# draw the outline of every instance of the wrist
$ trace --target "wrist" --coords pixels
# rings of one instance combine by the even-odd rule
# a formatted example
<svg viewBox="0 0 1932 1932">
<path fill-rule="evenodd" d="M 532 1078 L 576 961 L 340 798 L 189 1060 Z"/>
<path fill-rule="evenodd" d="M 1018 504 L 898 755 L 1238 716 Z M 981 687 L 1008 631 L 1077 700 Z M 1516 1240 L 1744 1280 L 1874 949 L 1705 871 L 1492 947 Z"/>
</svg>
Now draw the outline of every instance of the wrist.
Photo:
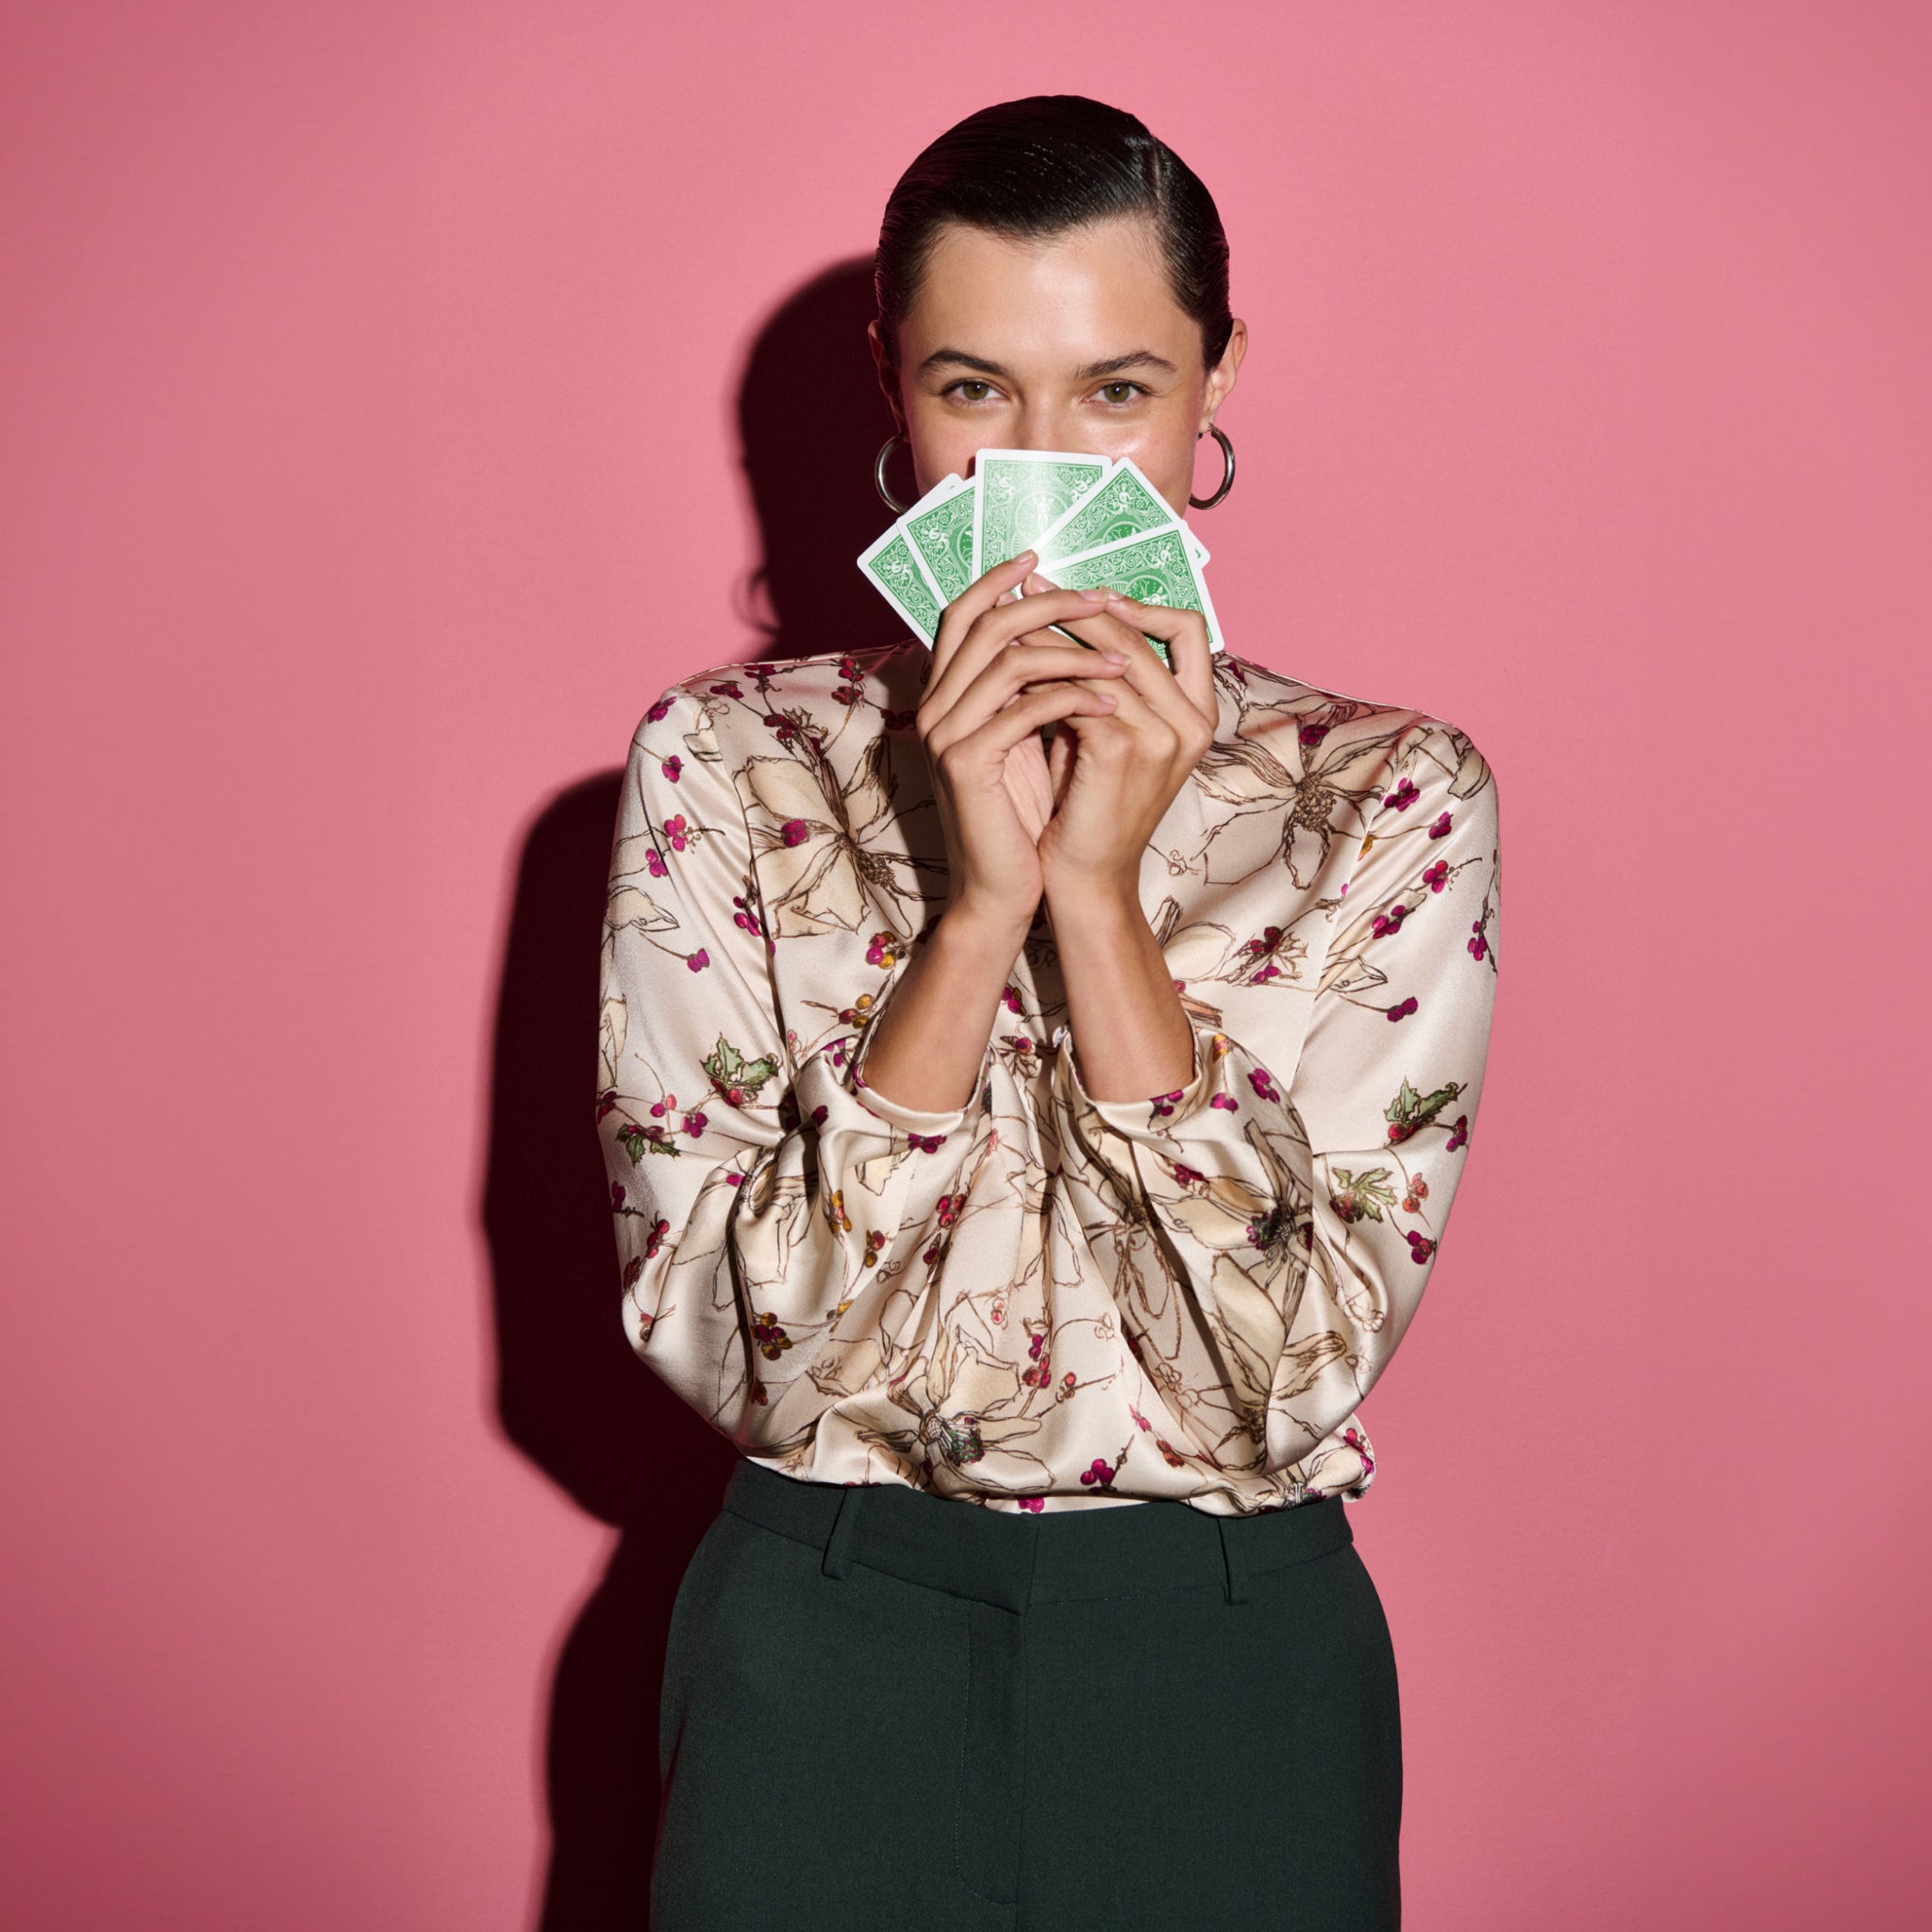
<svg viewBox="0 0 1932 1932">
<path fill-rule="evenodd" d="M 1010 967 L 1024 947 L 1033 922 L 1033 908 L 987 907 L 968 900 L 957 900 L 944 909 L 928 941 L 949 952 L 997 960 L 1002 972 Z"/>
<path fill-rule="evenodd" d="M 1117 934 L 1122 929 L 1146 924 L 1137 870 L 1132 877 L 1070 877 L 1049 882 L 1044 892 L 1049 915 L 1058 929 L 1083 928 L 1091 924 Z"/>
</svg>

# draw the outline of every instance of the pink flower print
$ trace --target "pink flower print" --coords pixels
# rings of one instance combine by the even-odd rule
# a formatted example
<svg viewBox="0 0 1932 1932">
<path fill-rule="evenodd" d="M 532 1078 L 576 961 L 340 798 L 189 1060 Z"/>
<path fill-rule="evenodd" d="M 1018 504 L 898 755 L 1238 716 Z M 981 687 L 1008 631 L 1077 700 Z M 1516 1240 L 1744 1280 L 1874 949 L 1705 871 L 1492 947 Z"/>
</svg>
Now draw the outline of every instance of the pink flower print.
<svg viewBox="0 0 1932 1932">
<path fill-rule="evenodd" d="M 677 1110 L 675 1096 L 667 1093 L 664 1098 L 653 1104 L 649 1110 L 653 1117 L 661 1119 Z"/>
<path fill-rule="evenodd" d="M 1467 1114 L 1457 1116 L 1446 1143 L 1446 1151 L 1454 1151 L 1464 1143 L 1469 1138 L 1469 1125 Z"/>
<path fill-rule="evenodd" d="M 1058 1392 L 1058 1398 L 1063 1400 L 1072 1396 L 1076 1388 L 1076 1378 L 1074 1372 L 1070 1371 L 1064 1374 Z"/>
<path fill-rule="evenodd" d="M 810 836 L 810 827 L 807 821 L 793 818 L 785 822 L 781 828 L 781 835 L 784 844 L 789 847 L 794 847 L 806 841 Z"/>
<path fill-rule="evenodd" d="M 1133 1405 L 1129 1402 L 1128 1406 L 1130 1415 L 1140 1429 L 1143 1431 L 1149 1430 L 1151 1425 Z"/>
<path fill-rule="evenodd" d="M 814 1130 L 822 1129 L 828 1115 L 828 1105 L 821 1104 L 813 1108 L 809 1118 Z"/>
<path fill-rule="evenodd" d="M 870 1230 L 867 1235 L 862 1262 L 862 1266 L 868 1268 L 874 1266 L 886 1244 L 887 1237 L 881 1230 Z"/>
<path fill-rule="evenodd" d="M 657 1317 L 647 1312 L 639 1312 L 637 1329 L 638 1341 L 640 1345 L 647 1344 Z"/>
<path fill-rule="evenodd" d="M 1408 778 L 1405 776 L 1400 782 L 1394 791 L 1385 796 L 1382 802 L 1396 810 L 1406 810 L 1421 794 L 1418 787 Z"/>
<path fill-rule="evenodd" d="M 873 934 L 869 941 L 866 958 L 869 964 L 890 970 L 897 964 L 901 941 L 895 933 L 888 930 Z"/>
<path fill-rule="evenodd" d="M 1043 1497 L 1035 1495 L 1027 1495 L 1015 1498 L 1019 1507 L 1024 1510 L 1037 1514 L 1042 1511 L 1044 1507 Z"/>
<path fill-rule="evenodd" d="M 916 721 L 917 714 L 915 709 L 894 710 L 882 711 L 882 721 L 887 730 L 901 731 L 910 729 Z"/>
<path fill-rule="evenodd" d="M 856 658 L 848 654 L 841 656 L 838 668 L 841 678 L 849 682 L 859 682 L 861 675 Z"/>
<path fill-rule="evenodd" d="M 682 768 L 682 761 L 679 756 L 674 755 L 660 761 L 660 772 L 672 783 L 675 784 L 680 778 Z"/>
<path fill-rule="evenodd" d="M 1396 1022 L 1418 1009 L 1418 1001 L 1415 995 L 1409 995 L 1401 1002 L 1386 1009 L 1386 1016 L 1391 1023 Z"/>
<path fill-rule="evenodd" d="M 644 1266 L 644 1257 L 639 1256 L 631 1258 L 624 1270 L 622 1285 L 625 1291 L 633 1289 L 641 1276 Z"/>
<path fill-rule="evenodd" d="M 833 1190 L 826 1199 L 824 1209 L 826 1220 L 836 1230 L 849 1232 L 852 1226 L 852 1222 L 844 1205 L 842 1190 Z"/>
<path fill-rule="evenodd" d="M 689 1111 L 684 1115 L 683 1130 L 688 1136 L 694 1139 L 702 1137 L 706 1129 L 707 1116 L 701 1111 Z"/>
<path fill-rule="evenodd" d="M 1374 1473 L 1374 1459 L 1371 1454 L 1366 1440 L 1356 1427 L 1350 1426 L 1343 1431 L 1344 1442 L 1357 1453 L 1364 1466 L 1365 1473 Z"/>
<path fill-rule="evenodd" d="M 751 1398 L 758 1406 L 769 1406 L 769 1395 L 763 1384 L 755 1378 L 751 1382 Z"/>
<path fill-rule="evenodd" d="M 1472 924 L 1473 938 L 1468 943 L 1468 950 L 1478 961 L 1486 957 L 1488 949 L 1487 941 L 1482 929 L 1482 924 L 1479 920 Z"/>
<path fill-rule="evenodd" d="M 923 1153 L 936 1153 L 942 1147 L 945 1138 L 943 1134 L 923 1134 L 908 1130 L 908 1140 L 912 1148 Z"/>
<path fill-rule="evenodd" d="M 1377 938 L 1391 935 L 1398 931 L 1409 909 L 1406 904 L 1397 903 L 1382 914 L 1376 916 L 1372 924 L 1372 936 Z"/>
<path fill-rule="evenodd" d="M 613 1182 L 610 1187 L 611 1208 L 613 1212 L 623 1213 L 627 1196 L 625 1191 L 621 1183 Z"/>
<path fill-rule="evenodd" d="M 1150 1098 L 1149 1102 L 1154 1119 L 1171 1116 L 1186 1090 L 1181 1089 Z"/>
<path fill-rule="evenodd" d="M 1277 1104 L 1281 1103 L 1281 1095 L 1267 1069 L 1256 1068 L 1248 1075 L 1250 1085 L 1257 1095 L 1264 1100 Z"/>
<path fill-rule="evenodd" d="M 1185 1457 L 1178 1452 L 1164 1438 L 1155 1437 L 1156 1448 L 1160 1452 L 1165 1461 L 1169 1466 L 1177 1468 L 1183 1466 Z"/>
<path fill-rule="evenodd" d="M 752 1336 L 760 1352 L 767 1359 L 777 1361 L 783 1352 L 793 1345 L 782 1325 L 771 1314 L 755 1314 L 751 1325 Z"/>
<path fill-rule="evenodd" d="M 1017 1016 L 1024 1014 L 1018 990 L 1009 983 L 1002 990 L 1001 1000 L 1008 1009 Z"/>
<path fill-rule="evenodd" d="M 658 849 L 653 845 L 646 854 L 648 873 L 653 876 L 661 878 L 668 876 L 668 866 Z"/>
<path fill-rule="evenodd" d="M 656 1257 L 670 1228 L 670 1224 L 667 1219 L 660 1217 L 655 1221 L 647 1238 L 643 1253 L 646 1259 Z"/>
<path fill-rule="evenodd" d="M 1221 1091 L 1217 1091 L 1209 1097 L 1209 1108 L 1230 1111 L 1240 1111 L 1240 1103 L 1234 1096 Z"/>
<path fill-rule="evenodd" d="M 645 716 L 649 722 L 660 722 L 669 712 L 673 705 L 673 699 L 668 691 L 650 707 Z"/>
<path fill-rule="evenodd" d="M 700 948 L 686 957 L 686 962 L 689 970 L 694 973 L 700 972 L 707 969 L 710 963 L 708 949 Z"/>
<path fill-rule="evenodd" d="M 614 1109 L 616 1103 L 616 1089 L 606 1090 L 598 1096 L 595 1118 L 599 1122 Z"/>
<path fill-rule="evenodd" d="M 1178 1184 L 1189 1187 L 1199 1184 L 1205 1179 L 1201 1173 L 1180 1162 L 1174 1162 L 1174 1174 Z"/>
<path fill-rule="evenodd" d="M 676 815 L 665 820 L 662 830 L 675 851 L 683 852 L 687 847 L 688 824 L 682 815 Z"/>
<path fill-rule="evenodd" d="M 1433 892 L 1441 893 L 1449 874 L 1449 866 L 1446 859 L 1438 859 L 1425 869 L 1421 876 L 1421 882 Z"/>
<path fill-rule="evenodd" d="M 1435 1251 L 1437 1242 L 1416 1231 L 1409 1231 L 1406 1237 L 1411 1248 L 1411 1260 L 1420 1265 L 1426 1262 Z"/>
<path fill-rule="evenodd" d="M 1097 1486 L 1103 1489 L 1110 1489 L 1117 1473 L 1117 1467 L 1101 1457 L 1096 1457 L 1088 1469 L 1081 1473 L 1079 1480 L 1083 1486 Z"/>
<path fill-rule="evenodd" d="M 858 687 L 849 683 L 842 683 L 834 689 L 831 694 L 836 701 L 849 708 L 856 706 L 862 701 L 862 691 Z"/>
<path fill-rule="evenodd" d="M 1427 1183 L 1419 1172 L 1409 1179 L 1407 1191 L 1403 1198 L 1402 1207 L 1406 1212 L 1414 1213 L 1420 1210 L 1422 1203 L 1427 1197 L 1429 1191 Z"/>
<path fill-rule="evenodd" d="M 1332 728 L 1332 723 L 1311 723 L 1303 724 L 1298 731 L 1298 741 L 1303 747 L 1312 748 L 1320 744 Z"/>
<path fill-rule="evenodd" d="M 1427 835 L 1432 841 L 1446 836 L 1452 827 L 1453 822 L 1452 814 L 1444 809 L 1428 828 Z"/>
<path fill-rule="evenodd" d="M 936 1206 L 936 1212 L 942 1229 L 951 1227 L 965 1198 L 964 1193 L 955 1194 L 949 1193 L 941 1196 Z"/>
<path fill-rule="evenodd" d="M 740 685 L 732 681 L 712 684 L 708 689 L 711 694 L 723 695 L 734 698 L 741 698 L 743 693 Z"/>
<path fill-rule="evenodd" d="M 1024 1385 L 1032 1388 L 1044 1388 L 1051 1379 L 1051 1354 L 1046 1345 L 1046 1336 L 1042 1331 L 1032 1336 L 1029 1347 L 1030 1365 L 1023 1371 L 1021 1379 Z"/>
</svg>

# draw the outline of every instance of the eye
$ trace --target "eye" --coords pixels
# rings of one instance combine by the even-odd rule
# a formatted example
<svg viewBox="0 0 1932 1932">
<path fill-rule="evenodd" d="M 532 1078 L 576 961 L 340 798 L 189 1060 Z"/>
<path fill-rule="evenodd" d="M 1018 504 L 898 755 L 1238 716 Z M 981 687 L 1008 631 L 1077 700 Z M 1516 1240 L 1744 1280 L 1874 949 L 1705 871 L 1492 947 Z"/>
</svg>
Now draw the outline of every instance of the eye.
<svg viewBox="0 0 1932 1932">
<path fill-rule="evenodd" d="M 1141 384 L 1123 379 L 1103 384 L 1097 393 L 1111 406 L 1119 407 L 1132 402 L 1137 394 L 1144 394 L 1148 392 Z"/>
<path fill-rule="evenodd" d="M 945 394 L 958 394 L 960 399 L 971 404 L 985 401 L 991 391 L 991 384 L 984 379 L 965 378 L 948 386 Z"/>
</svg>

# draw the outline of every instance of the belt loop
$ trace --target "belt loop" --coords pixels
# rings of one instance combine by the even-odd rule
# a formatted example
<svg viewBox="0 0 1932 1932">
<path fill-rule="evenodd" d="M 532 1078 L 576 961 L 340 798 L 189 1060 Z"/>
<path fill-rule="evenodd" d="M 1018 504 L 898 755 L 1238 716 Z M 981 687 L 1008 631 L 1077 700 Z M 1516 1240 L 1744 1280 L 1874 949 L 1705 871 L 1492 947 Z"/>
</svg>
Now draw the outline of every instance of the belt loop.
<svg viewBox="0 0 1932 1932">
<path fill-rule="evenodd" d="M 851 1551 L 858 1521 L 863 1484 L 846 1486 L 840 1501 L 833 1527 L 827 1541 L 822 1569 L 826 1577 L 842 1580 L 848 1574 L 853 1560 Z"/>
<path fill-rule="evenodd" d="M 1218 1515 L 1214 1519 L 1220 1537 L 1225 1577 L 1226 1600 L 1231 1605 L 1250 1601 L 1247 1570 L 1231 1531 L 1234 1519 Z"/>
</svg>

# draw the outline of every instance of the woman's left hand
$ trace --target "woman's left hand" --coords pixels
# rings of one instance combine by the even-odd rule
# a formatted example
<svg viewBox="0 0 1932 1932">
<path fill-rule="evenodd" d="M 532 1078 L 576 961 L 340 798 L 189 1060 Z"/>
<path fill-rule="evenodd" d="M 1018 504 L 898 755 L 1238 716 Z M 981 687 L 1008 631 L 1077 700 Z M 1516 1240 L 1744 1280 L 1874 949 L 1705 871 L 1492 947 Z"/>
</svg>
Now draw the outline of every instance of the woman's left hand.
<svg viewBox="0 0 1932 1932">
<path fill-rule="evenodd" d="M 1118 702 L 1108 715 L 1075 715 L 1058 721 L 1048 764 L 1055 808 L 1038 841 L 1048 907 L 1091 895 L 1138 895 L 1142 854 L 1171 803 L 1213 740 L 1219 717 L 1206 623 L 1200 612 L 1142 604 L 1117 594 L 1092 619 L 1061 620 L 1061 627 L 1088 644 L 1126 655 L 1124 674 L 1105 682 Z M 1161 638 L 1170 652 L 1172 668 L 1164 664 L 1145 640 Z M 1039 575 L 1027 580 L 1028 594 L 1051 586 Z"/>
</svg>

